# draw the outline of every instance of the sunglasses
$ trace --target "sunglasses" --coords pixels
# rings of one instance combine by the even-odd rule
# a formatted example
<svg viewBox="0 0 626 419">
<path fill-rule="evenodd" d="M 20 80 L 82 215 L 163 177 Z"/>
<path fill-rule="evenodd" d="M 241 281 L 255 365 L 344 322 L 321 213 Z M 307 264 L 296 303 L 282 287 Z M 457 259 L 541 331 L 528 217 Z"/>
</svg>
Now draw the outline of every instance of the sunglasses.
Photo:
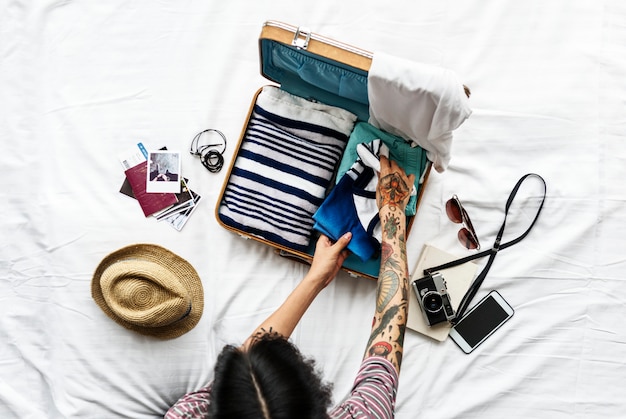
<svg viewBox="0 0 626 419">
<path fill-rule="evenodd" d="M 470 220 L 469 216 L 456 195 L 452 195 L 454 196 L 446 202 L 446 212 L 449 219 L 453 222 L 459 224 L 463 224 L 463 228 L 460 229 L 458 233 L 458 240 L 468 249 L 480 249 L 480 244 L 473 226 Z"/>
</svg>

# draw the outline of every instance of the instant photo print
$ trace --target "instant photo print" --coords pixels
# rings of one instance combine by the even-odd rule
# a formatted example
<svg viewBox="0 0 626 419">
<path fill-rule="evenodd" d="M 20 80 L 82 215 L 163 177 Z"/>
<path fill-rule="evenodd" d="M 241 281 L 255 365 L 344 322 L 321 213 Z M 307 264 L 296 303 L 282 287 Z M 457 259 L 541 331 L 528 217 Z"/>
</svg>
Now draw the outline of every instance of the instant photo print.
<svg viewBox="0 0 626 419">
<path fill-rule="evenodd" d="M 148 158 L 148 167 L 146 185 L 146 191 L 149 193 L 167 192 L 176 193 L 180 193 L 181 189 L 180 179 L 181 169 L 181 157 L 179 152 L 163 150 L 157 151 L 150 151 Z"/>
</svg>

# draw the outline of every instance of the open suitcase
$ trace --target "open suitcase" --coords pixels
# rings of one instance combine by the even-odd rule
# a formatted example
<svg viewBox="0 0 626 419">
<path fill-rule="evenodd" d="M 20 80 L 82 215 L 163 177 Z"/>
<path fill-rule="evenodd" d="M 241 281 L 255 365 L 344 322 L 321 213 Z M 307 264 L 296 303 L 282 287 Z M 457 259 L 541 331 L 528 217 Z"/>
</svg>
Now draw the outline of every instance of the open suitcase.
<svg viewBox="0 0 626 419">
<path fill-rule="evenodd" d="M 303 183 L 307 183 L 309 173 L 319 169 L 293 160 L 298 158 L 298 151 L 307 154 L 307 150 L 294 149 L 288 144 L 283 150 L 276 147 L 264 152 L 272 155 L 255 156 L 253 163 L 242 168 L 251 148 L 256 147 L 254 131 L 266 122 L 261 111 L 275 102 L 274 94 L 282 97 L 283 93 L 299 107 L 302 101 L 340 109 L 355 117 L 353 124 L 368 121 L 369 111 L 367 86 L 369 69 L 374 54 L 282 22 L 269 21 L 264 24 L 259 40 L 261 74 L 274 83 L 260 88 L 254 97 L 216 206 L 216 218 L 222 226 L 244 237 L 259 241 L 271 246 L 282 256 L 310 262 L 315 249 L 317 231 L 310 226 L 309 220 L 297 223 L 308 227 L 298 237 L 307 239 L 292 245 L 279 237 L 283 227 L 290 232 L 298 227 L 282 219 L 285 215 L 275 215 L 276 206 L 287 205 L 301 199 L 300 195 L 284 200 L 269 198 L 264 194 L 256 195 L 260 190 L 248 179 L 242 182 L 242 172 L 251 177 L 260 177 L 265 182 L 276 182 L 276 176 L 293 177 L 294 173 L 276 175 L 276 165 L 288 161 L 290 171 L 301 171 L 300 175 L 307 178 Z M 378 254 L 364 261 L 353 254 L 344 262 L 343 269 L 354 276 L 374 279 L 378 277 L 380 258 Z M 432 164 L 424 157 L 424 165 L 417 188 L 416 205 L 417 210 Z M 333 173 L 323 192 L 322 200 L 336 184 L 337 169 L 341 155 L 324 173 Z M 292 181 L 289 187 L 301 193 L 299 180 Z M 314 205 L 301 217 L 310 218 L 316 209 Z M 410 230 L 413 217 L 409 217 L 406 231 Z M 329 151 L 324 149 L 312 154 L 324 155 Z M 240 202 L 239 198 L 245 195 L 248 202 Z M 271 93 L 269 99 L 265 98 L 267 91 Z M 339 119 L 345 116 L 339 110 Z M 280 133 L 289 141 L 289 135 Z M 271 227 L 265 227 L 265 222 L 271 223 Z M 335 113 L 330 118 L 334 124 Z M 271 115 L 282 121 L 281 116 Z M 322 176 L 316 172 L 312 176 Z"/>
</svg>

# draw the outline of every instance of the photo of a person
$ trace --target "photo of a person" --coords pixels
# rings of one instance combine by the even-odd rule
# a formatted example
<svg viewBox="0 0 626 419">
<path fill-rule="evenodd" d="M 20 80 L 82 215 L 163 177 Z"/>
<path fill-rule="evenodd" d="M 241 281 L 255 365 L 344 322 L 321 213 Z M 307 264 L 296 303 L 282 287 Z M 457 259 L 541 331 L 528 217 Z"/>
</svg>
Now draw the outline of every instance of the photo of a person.
<svg viewBox="0 0 626 419">
<path fill-rule="evenodd" d="M 180 154 L 177 152 L 163 151 L 154 151 L 149 153 L 148 165 L 147 192 L 167 192 L 180 193 L 180 186 L 179 177 L 181 164 L 180 159 Z"/>
</svg>

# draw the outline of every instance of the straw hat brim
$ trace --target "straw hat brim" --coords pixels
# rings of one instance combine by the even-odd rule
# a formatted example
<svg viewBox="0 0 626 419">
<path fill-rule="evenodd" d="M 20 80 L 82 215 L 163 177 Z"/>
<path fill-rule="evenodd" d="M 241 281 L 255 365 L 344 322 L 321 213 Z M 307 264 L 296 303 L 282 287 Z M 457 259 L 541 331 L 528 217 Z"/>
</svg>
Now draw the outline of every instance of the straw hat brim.
<svg viewBox="0 0 626 419">
<path fill-rule="evenodd" d="M 204 306 L 204 298 L 202 282 L 196 271 L 189 262 L 165 248 L 152 244 L 134 244 L 120 249 L 106 256 L 100 263 L 96 269 L 92 279 L 91 286 L 92 296 L 97 305 L 101 308 L 106 315 L 123 327 L 141 334 L 161 339 L 170 339 L 178 337 L 186 333 L 195 327 L 201 318 Z M 174 276 L 180 280 L 180 284 L 186 289 L 191 299 L 191 309 L 188 315 L 182 319 L 171 324 L 158 327 L 145 327 L 126 321 L 118 316 L 106 302 L 100 282 L 103 273 L 111 266 L 122 261 L 126 262 L 134 260 L 139 261 L 146 261 L 154 263 L 167 270 Z"/>
</svg>

